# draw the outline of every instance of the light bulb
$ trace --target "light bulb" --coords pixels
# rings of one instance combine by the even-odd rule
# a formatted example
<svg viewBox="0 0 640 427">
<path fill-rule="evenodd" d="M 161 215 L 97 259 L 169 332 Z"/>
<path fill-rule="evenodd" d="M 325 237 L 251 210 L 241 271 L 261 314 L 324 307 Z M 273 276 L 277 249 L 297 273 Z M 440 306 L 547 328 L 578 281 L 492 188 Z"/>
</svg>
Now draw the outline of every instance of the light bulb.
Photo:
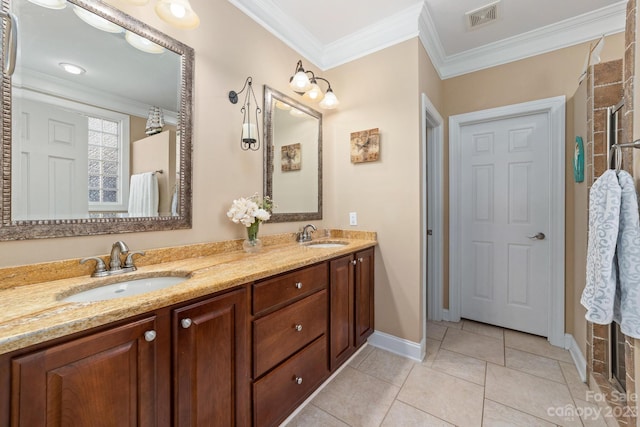
<svg viewBox="0 0 640 427">
<path fill-rule="evenodd" d="M 171 13 L 177 18 L 180 19 L 184 18 L 186 14 L 186 10 L 184 6 L 180 4 L 176 3 L 171 3 L 169 8 Z"/>
</svg>

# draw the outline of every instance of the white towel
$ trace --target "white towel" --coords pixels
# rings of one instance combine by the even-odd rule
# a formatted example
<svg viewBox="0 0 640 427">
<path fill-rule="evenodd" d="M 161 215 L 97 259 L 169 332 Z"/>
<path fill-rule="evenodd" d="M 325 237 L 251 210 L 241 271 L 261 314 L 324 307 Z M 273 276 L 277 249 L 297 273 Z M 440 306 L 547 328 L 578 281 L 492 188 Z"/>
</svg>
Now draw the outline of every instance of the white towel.
<svg viewBox="0 0 640 427">
<path fill-rule="evenodd" d="M 135 174 L 131 176 L 129 196 L 129 203 L 128 208 L 129 216 L 134 217 L 144 217 L 157 216 L 158 212 L 159 196 L 157 179 L 154 173 L 148 172 L 149 173 Z"/>
<path fill-rule="evenodd" d="M 609 324 L 613 319 L 617 275 L 614 257 L 618 235 L 621 198 L 621 190 L 615 170 L 608 170 L 594 182 L 589 194 L 589 226 L 586 285 L 581 298 L 581 303 L 587 310 L 586 319 L 596 324 Z"/>
<path fill-rule="evenodd" d="M 619 287 L 616 296 L 616 303 L 614 307 L 614 320 L 619 323 L 624 334 L 635 338 L 640 338 L 640 221 L 636 191 L 633 178 L 628 172 L 621 171 L 618 176 L 621 189 L 621 203 L 619 227 L 617 242 L 618 283 Z"/>
</svg>

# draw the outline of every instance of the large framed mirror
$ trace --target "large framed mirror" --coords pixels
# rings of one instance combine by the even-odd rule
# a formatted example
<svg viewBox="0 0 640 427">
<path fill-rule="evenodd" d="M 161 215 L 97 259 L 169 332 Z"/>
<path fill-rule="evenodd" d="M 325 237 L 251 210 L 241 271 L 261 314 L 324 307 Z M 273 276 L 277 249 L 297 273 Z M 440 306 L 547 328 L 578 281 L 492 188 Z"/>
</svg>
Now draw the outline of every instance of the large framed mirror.
<svg viewBox="0 0 640 427">
<path fill-rule="evenodd" d="M 322 114 L 267 86 L 264 86 L 264 133 L 265 137 L 264 152 L 264 194 L 274 200 L 275 206 L 270 221 L 275 222 L 300 221 L 322 219 Z"/>
<path fill-rule="evenodd" d="M 13 240 L 191 228 L 192 215 L 191 190 L 192 91 L 194 63 L 193 49 L 115 8 L 97 0 L 71 0 L 47 3 L 49 8 L 26 0 L 2 0 L 3 11 L 11 13 L 17 23 L 17 54 L 14 73 L 2 73 L 2 147 L 0 161 L 1 210 L 0 240 Z M 11 49 L 3 49 L 3 64 L 11 55 Z M 4 38 L 8 37 L 9 22 L 4 19 Z"/>
</svg>

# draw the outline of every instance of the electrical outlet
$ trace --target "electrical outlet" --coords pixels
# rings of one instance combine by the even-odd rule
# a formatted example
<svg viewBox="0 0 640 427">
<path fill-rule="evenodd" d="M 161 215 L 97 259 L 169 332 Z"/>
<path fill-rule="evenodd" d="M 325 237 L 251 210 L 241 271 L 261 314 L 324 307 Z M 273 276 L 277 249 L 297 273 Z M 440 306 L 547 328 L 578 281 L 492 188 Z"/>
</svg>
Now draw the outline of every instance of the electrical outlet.
<svg viewBox="0 0 640 427">
<path fill-rule="evenodd" d="M 349 221 L 350 225 L 354 226 L 357 225 L 357 213 L 355 212 L 350 212 L 349 215 Z"/>
</svg>

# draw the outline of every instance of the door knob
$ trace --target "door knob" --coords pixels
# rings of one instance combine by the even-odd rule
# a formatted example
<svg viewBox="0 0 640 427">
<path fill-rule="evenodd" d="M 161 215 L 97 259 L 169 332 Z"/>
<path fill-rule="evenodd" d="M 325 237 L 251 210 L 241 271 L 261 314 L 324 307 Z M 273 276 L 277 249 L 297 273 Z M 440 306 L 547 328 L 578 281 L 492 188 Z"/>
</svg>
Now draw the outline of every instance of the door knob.
<svg viewBox="0 0 640 427">
<path fill-rule="evenodd" d="M 544 240 L 546 237 L 544 233 L 540 232 L 534 235 L 526 236 L 530 239 L 535 240 Z"/>
</svg>

